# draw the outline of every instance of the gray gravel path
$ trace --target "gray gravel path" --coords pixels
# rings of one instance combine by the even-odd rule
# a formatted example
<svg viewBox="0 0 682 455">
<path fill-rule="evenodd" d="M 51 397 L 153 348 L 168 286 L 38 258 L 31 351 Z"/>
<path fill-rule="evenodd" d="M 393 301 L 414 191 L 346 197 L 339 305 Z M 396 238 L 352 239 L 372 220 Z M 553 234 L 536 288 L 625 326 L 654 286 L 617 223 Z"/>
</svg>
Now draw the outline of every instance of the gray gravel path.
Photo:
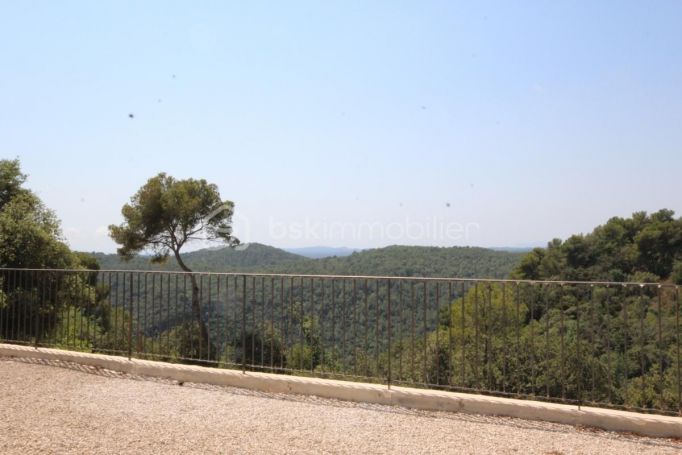
<svg viewBox="0 0 682 455">
<path fill-rule="evenodd" d="M 562 425 L 507 418 L 417 411 L 393 407 L 359 404 L 309 397 L 261 393 L 239 389 L 191 384 L 180 386 L 173 381 L 134 377 L 125 374 L 67 363 L 24 360 L 19 361 L 0 358 L 0 454 L 60 453 L 353 453 L 529 453 L 552 454 L 587 453 L 682 453 L 682 441 L 644 438 Z"/>
</svg>

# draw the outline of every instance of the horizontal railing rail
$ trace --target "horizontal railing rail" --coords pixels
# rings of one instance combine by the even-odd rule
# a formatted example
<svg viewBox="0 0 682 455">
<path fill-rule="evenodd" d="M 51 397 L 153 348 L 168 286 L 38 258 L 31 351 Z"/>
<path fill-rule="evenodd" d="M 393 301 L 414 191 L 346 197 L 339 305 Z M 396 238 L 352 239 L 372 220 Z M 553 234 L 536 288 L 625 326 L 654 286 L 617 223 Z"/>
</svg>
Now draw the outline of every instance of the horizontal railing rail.
<svg viewBox="0 0 682 455">
<path fill-rule="evenodd" d="M 680 345 L 680 288 L 673 284 L 418 277 L 312 275 L 114 270 L 0 269 L 0 339 L 7 342 L 247 370 L 323 377 L 508 396 L 679 415 L 682 408 Z"/>
<path fill-rule="evenodd" d="M 341 275 L 273 273 L 263 272 L 188 272 L 179 270 L 109 269 L 99 269 L 86 271 L 90 272 L 109 273 L 148 273 L 182 275 L 227 276 L 242 276 L 300 278 L 353 279 L 371 279 L 415 281 L 439 281 L 462 282 L 480 282 L 518 284 L 545 284 L 568 285 L 586 285 L 615 286 L 625 287 L 632 286 L 661 287 L 677 289 L 678 285 L 670 283 L 642 282 L 614 281 L 586 281 L 564 280 L 540 280 L 518 279 L 488 278 L 433 277 L 417 276 L 382 275 Z M 83 273 L 84 269 L 23 268 L 0 268 L 5 271 L 44 272 L 78 272 Z"/>
</svg>

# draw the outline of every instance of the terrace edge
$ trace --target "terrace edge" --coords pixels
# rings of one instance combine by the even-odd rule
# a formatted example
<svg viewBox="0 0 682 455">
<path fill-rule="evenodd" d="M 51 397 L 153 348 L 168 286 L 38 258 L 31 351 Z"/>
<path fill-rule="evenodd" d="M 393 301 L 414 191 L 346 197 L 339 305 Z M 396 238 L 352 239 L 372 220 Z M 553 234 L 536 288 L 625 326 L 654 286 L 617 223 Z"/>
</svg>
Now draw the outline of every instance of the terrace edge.
<svg viewBox="0 0 682 455">
<path fill-rule="evenodd" d="M 265 392 L 310 395 L 341 400 L 403 407 L 422 410 L 466 413 L 512 417 L 579 426 L 594 427 L 617 432 L 628 432 L 651 437 L 682 438 L 682 417 L 673 417 L 616 410 L 551 403 L 481 395 L 393 386 L 389 388 L 385 385 L 255 372 L 233 370 L 126 358 L 114 356 L 0 343 L 0 355 L 8 357 L 66 361 L 137 375 L 173 379 L 178 381 L 237 387 Z"/>
</svg>

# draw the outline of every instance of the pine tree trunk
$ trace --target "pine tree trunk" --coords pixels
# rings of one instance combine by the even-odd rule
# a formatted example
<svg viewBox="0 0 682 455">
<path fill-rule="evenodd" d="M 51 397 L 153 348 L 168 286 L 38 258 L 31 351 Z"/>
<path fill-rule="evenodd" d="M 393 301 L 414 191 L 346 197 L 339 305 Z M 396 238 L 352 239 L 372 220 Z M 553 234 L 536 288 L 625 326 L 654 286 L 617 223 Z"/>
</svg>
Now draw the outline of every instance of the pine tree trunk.
<svg viewBox="0 0 682 455">
<path fill-rule="evenodd" d="M 204 321 L 203 315 L 201 310 L 200 291 L 196 277 L 192 271 L 182 260 L 179 253 L 176 250 L 175 255 L 176 259 L 182 270 L 190 273 L 190 277 L 192 288 L 192 316 L 199 326 L 200 334 L 199 351 L 202 355 L 197 355 L 197 357 L 202 357 L 198 360 L 215 360 L 217 357 L 216 349 L 211 342 L 209 332 L 206 321 Z M 205 352 L 201 349 L 205 346 Z"/>
</svg>

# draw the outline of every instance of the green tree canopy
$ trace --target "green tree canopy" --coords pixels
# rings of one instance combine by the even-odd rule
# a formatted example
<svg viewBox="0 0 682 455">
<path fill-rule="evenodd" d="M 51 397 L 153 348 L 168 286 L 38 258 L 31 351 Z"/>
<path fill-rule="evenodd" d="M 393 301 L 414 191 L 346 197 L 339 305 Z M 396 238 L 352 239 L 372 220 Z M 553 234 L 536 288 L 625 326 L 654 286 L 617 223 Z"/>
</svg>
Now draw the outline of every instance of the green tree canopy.
<svg viewBox="0 0 682 455">
<path fill-rule="evenodd" d="M 16 196 L 21 193 L 26 193 L 29 191 L 21 187 L 26 180 L 27 176 L 21 172 L 19 160 L 0 160 L 0 210 Z"/>
<path fill-rule="evenodd" d="M 202 180 L 188 179 L 179 181 L 163 172 L 147 181 L 121 210 L 125 221 L 119 226 L 113 225 L 109 227 L 111 238 L 120 245 L 118 254 L 127 259 L 149 247 L 154 253 L 153 261 L 164 262 L 172 252 L 183 270 L 189 271 L 180 257 L 180 251 L 185 244 L 194 240 L 220 240 L 232 247 L 240 242 L 232 234 L 232 217 L 234 209 L 233 202 L 221 199 L 217 186 Z"/>
<path fill-rule="evenodd" d="M 663 209 L 649 215 L 645 212 L 636 212 L 629 218 L 613 217 L 605 224 L 594 229 L 593 233 L 574 235 L 563 241 L 556 239 L 549 243 L 546 249 L 536 249 L 526 255 L 511 275 L 515 278 L 539 280 L 580 280 L 643 281 L 682 280 L 682 237 L 682 218 L 675 218 L 672 210 Z"/>
<path fill-rule="evenodd" d="M 11 268 L 76 268 L 80 263 L 78 257 L 72 253 L 65 243 L 61 233 L 59 221 L 53 212 L 44 206 L 41 200 L 31 191 L 22 187 L 27 178 L 20 170 L 19 160 L 0 160 L 0 266 Z"/>
</svg>

